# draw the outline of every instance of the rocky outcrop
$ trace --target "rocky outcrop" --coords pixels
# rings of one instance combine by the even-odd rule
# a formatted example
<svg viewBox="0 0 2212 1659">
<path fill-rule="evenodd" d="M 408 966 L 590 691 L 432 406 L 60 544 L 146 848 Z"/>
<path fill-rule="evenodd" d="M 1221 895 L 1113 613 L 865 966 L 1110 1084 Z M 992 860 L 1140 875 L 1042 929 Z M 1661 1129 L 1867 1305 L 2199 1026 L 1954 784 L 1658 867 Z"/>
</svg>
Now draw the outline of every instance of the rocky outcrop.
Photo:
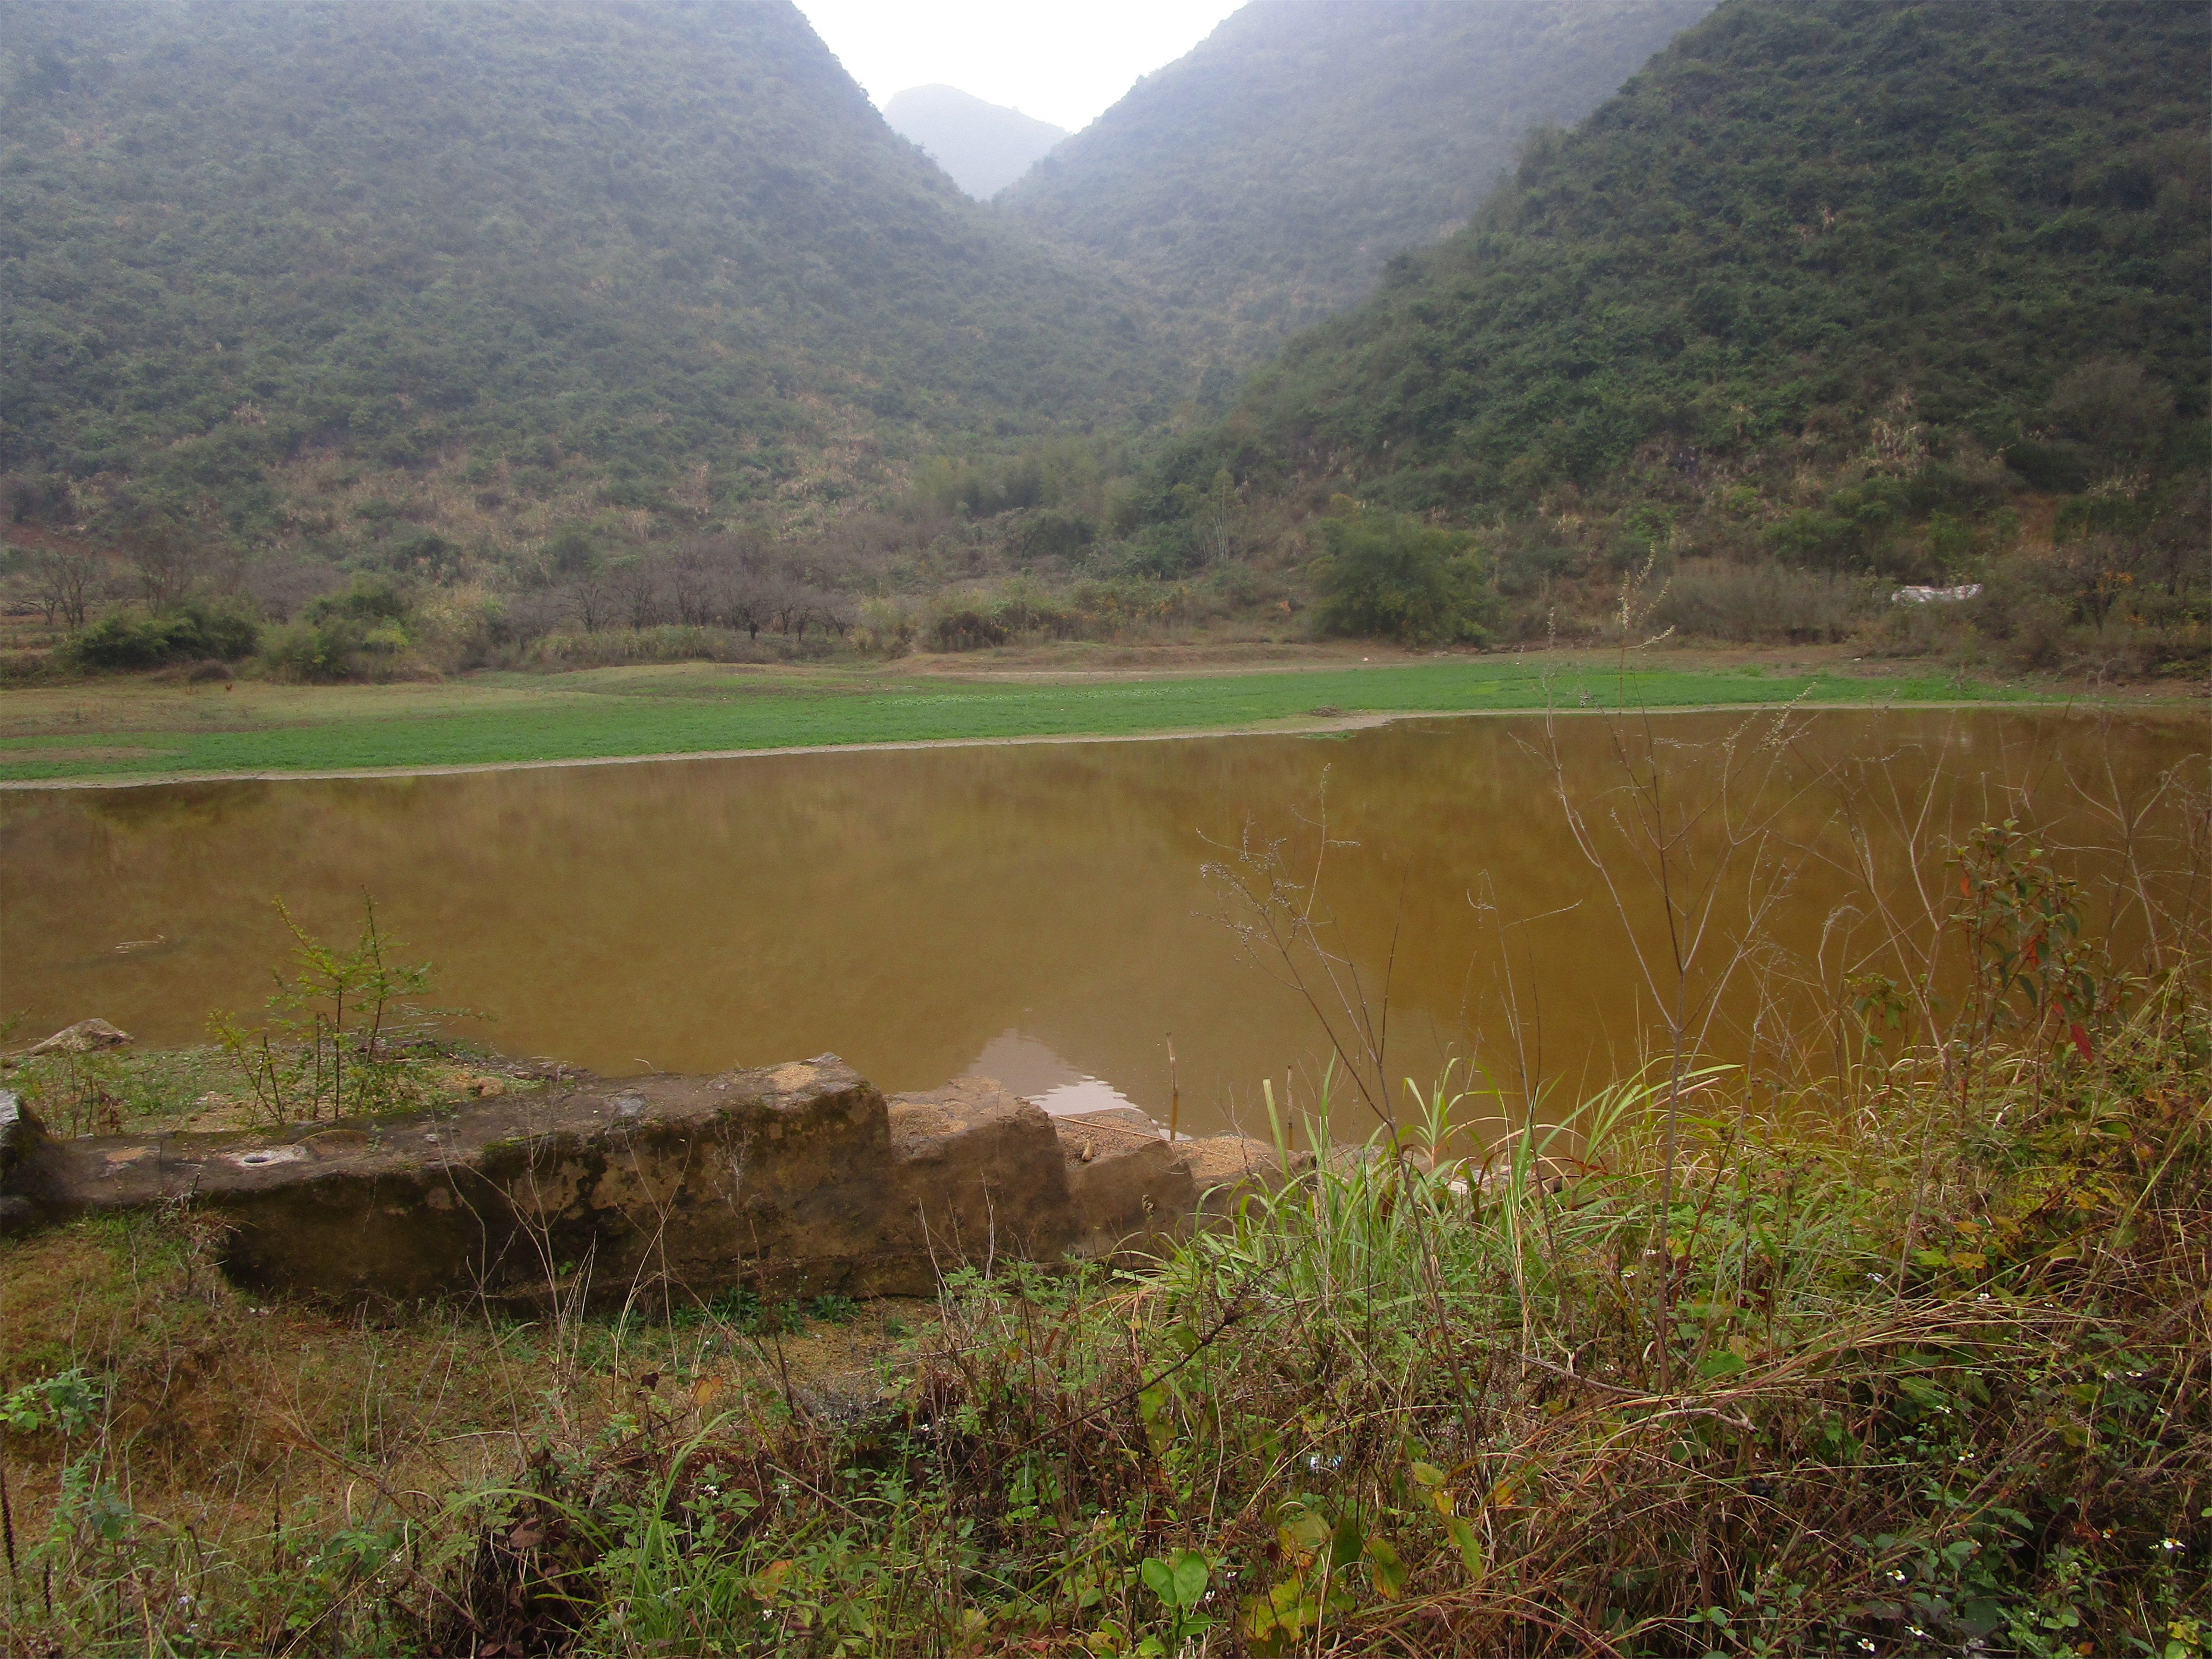
<svg viewBox="0 0 2212 1659">
<path fill-rule="evenodd" d="M 24 1225 L 102 1210 L 188 1202 L 226 1224 L 225 1269 L 253 1288 L 356 1301 L 484 1296 L 507 1302 L 689 1298 L 742 1283 L 769 1294 L 926 1294 L 949 1267 L 1018 1258 L 1044 1262 L 1140 1260 L 1279 1175 L 1273 1151 L 1237 1136 L 1170 1143 L 1138 1113 L 1057 1121 L 984 1078 L 888 1099 L 833 1055 L 769 1068 L 550 1085 L 473 1102 L 453 1112 L 292 1127 L 280 1133 L 46 1138 L 26 1115 L 0 1133 L 0 1206 Z"/>
<path fill-rule="evenodd" d="M 60 1054 L 76 1054 L 127 1044 L 131 1041 L 130 1036 L 102 1019 L 87 1018 L 47 1036 L 24 1052 L 27 1059 Z"/>
</svg>

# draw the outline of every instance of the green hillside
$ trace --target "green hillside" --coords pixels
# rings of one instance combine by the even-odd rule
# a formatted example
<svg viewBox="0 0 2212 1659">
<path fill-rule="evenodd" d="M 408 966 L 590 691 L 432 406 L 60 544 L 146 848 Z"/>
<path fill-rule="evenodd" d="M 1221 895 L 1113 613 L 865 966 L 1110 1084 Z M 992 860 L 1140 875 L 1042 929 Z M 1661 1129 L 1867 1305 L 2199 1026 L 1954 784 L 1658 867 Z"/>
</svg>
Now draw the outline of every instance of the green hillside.
<svg viewBox="0 0 2212 1659">
<path fill-rule="evenodd" d="M 2206 412 L 2208 198 L 2204 73 L 2212 16 L 2191 0 L 2040 0 L 1996 8 L 1966 0 L 1734 0 L 1674 43 L 1576 132 L 1538 149 L 1465 233 L 1395 269 L 1374 304 L 1297 343 L 1248 404 L 1272 442 L 1342 448 L 1410 504 L 1526 495 L 1560 481 L 1595 481 L 1663 443 L 1678 469 L 1718 465 L 1784 442 L 1860 443 L 1875 420 L 1923 427 L 1928 440 L 2038 447 L 2015 459 L 2040 482 L 2059 483 L 2119 444 L 2153 448 L 2166 434 L 2149 414 L 2121 433 L 2093 403 L 2054 409 L 2053 391 L 2087 362 L 2124 358 L 2190 419 Z"/>
<path fill-rule="evenodd" d="M 1392 253 L 1440 239 L 1473 213 L 1534 128 L 1577 119 L 1611 93 L 1673 34 L 1708 11 L 1712 0 L 1505 0 L 1452 5 L 1425 0 L 1365 0 L 1361 4 L 1247 4 L 1185 58 L 1149 76 L 1090 127 L 1063 143 L 1000 199 L 1004 210 L 1146 283 L 1189 340 L 1245 364 L 1296 330 L 1365 295 Z"/>
<path fill-rule="evenodd" d="M 1571 132 L 1540 142 L 1463 232 L 1396 263 L 1372 301 L 1294 342 L 1219 428 L 1170 453 L 1150 483 L 1152 535 L 1205 544 L 1204 506 L 1237 486 L 1247 544 L 1307 566 L 1327 618 L 1399 617 L 1405 634 L 1620 629 L 1631 575 L 1652 625 L 1738 637 L 1837 638 L 1881 617 L 1898 648 L 1929 648 L 1954 622 L 2045 666 L 2070 659 L 2130 669 L 2203 660 L 2210 641 L 2206 477 L 2212 213 L 2204 76 L 2212 15 L 2193 0 L 1727 0 Z M 1876 580 L 1985 585 L 1972 608 L 1897 612 Z"/>
<path fill-rule="evenodd" d="M 678 527 L 836 501 L 947 432 L 1014 433 L 1127 412 L 1153 392 L 1153 361 L 1106 285 L 994 223 L 884 125 L 790 3 L 604 6 L 495 0 L 196 6 L 8 0 L 0 62 L 0 471 L 69 484 L 94 525 L 153 506 L 255 541 L 283 540 L 343 553 L 399 516 L 455 541 L 512 542 L 589 512 L 642 513 Z"/>
</svg>

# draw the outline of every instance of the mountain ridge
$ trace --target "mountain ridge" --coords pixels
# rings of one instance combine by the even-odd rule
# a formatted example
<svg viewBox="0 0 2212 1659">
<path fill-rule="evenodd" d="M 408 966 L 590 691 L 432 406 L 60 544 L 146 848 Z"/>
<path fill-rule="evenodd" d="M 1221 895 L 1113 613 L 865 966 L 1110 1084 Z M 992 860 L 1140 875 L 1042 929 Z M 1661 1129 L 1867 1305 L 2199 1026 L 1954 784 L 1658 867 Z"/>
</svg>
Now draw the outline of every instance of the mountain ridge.
<svg viewBox="0 0 2212 1659">
<path fill-rule="evenodd" d="M 1121 100 L 1041 161 L 998 199 L 1001 213 L 1097 258 L 1156 295 L 1156 311 L 1188 313 L 1178 325 L 1185 348 L 1209 350 L 1231 365 L 1246 365 L 1303 326 L 1364 296 L 1393 253 L 1441 238 L 1474 211 L 1529 132 L 1548 122 L 1573 120 L 1610 94 L 1680 28 L 1709 11 L 1713 0 L 1370 0 L 1356 6 L 1255 0 L 1231 16 L 1191 53 L 1143 78 Z"/>
<path fill-rule="evenodd" d="M 0 468 L 66 476 L 95 504 L 209 516 L 254 539 L 289 534 L 349 545 L 368 501 L 304 501 L 285 475 L 322 456 L 392 481 L 495 462 L 501 488 L 453 476 L 447 533 L 530 537 L 580 513 L 638 510 L 684 524 L 829 500 L 883 476 L 889 459 L 959 434 L 1112 419 L 1152 397 L 1159 367 L 1112 286 L 997 224 L 890 130 L 790 3 L 624 9 L 513 3 L 175 9 L 15 0 L 0 118 L 0 356 L 7 381 Z"/>
<path fill-rule="evenodd" d="M 1166 450 L 1136 495 L 1143 536 L 1187 564 L 1236 543 L 1276 568 L 1302 568 L 1335 618 L 1415 637 L 1662 636 L 1674 629 L 1730 638 L 1839 639 L 1861 628 L 1914 652 L 1997 641 L 2032 667 L 2080 658 L 2148 672 L 2212 659 L 2212 175 L 2200 66 L 2212 52 L 2212 17 L 2187 0 L 2043 0 L 1994 9 L 1959 0 L 1725 0 L 1571 132 L 1543 136 L 1468 226 L 1436 247 L 1401 256 L 1369 301 L 1307 332 L 1252 378 L 1231 415 Z M 1869 606 L 1879 583 L 1972 586 L 1973 607 L 1918 620 Z"/>
</svg>

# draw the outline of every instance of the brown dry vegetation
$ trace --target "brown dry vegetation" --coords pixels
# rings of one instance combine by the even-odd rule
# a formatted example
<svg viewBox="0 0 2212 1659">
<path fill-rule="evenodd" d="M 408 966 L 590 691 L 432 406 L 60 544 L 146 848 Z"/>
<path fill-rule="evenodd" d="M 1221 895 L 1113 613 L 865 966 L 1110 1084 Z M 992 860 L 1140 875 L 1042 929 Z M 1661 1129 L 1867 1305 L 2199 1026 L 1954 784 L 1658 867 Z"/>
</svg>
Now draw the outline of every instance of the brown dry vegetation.
<svg viewBox="0 0 2212 1659">
<path fill-rule="evenodd" d="M 503 1486 L 541 1446 L 617 1443 L 644 1415 L 694 1416 L 720 1391 L 793 1389 L 820 1399 L 872 1401 L 907 1328 L 931 1320 L 928 1305 L 878 1302 L 790 1332 L 740 1335 L 726 1326 L 582 1321 L 551 1331 L 492 1310 L 450 1308 L 349 1315 L 251 1297 L 228 1285 L 216 1265 L 220 1237 L 188 1212 L 87 1221 L 6 1247 L 0 1290 L 0 1392 L 76 1368 L 98 1376 L 106 1401 L 94 1434 L 14 1433 L 5 1445 L 15 1556 L 0 1633 L 10 1655 L 108 1650 L 88 1620 L 102 1603 L 173 1652 L 357 1652 L 404 1638 L 422 1611 L 380 1606 L 392 1586 L 374 1571 L 350 1571 L 332 1540 L 368 1535 L 398 1514 L 434 1514 L 454 1495 Z M 89 1459 L 131 1516 L 126 1548 L 92 1552 L 69 1560 L 40 1546 L 57 1535 L 57 1507 L 84 1496 L 68 1473 Z M 453 1540 L 415 1538 L 412 1565 L 439 1577 Z M 189 1539 L 206 1547 L 155 1568 L 152 1555 Z M 69 1537 L 84 1516 L 62 1513 L 58 1536 Z"/>
</svg>

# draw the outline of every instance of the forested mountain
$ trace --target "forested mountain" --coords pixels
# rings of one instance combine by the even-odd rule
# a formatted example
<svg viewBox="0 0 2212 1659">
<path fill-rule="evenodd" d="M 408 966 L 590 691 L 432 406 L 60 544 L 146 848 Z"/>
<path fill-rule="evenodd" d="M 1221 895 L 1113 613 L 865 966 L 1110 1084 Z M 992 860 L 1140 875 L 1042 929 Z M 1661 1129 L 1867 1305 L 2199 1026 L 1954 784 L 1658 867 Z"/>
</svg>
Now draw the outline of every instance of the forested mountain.
<svg viewBox="0 0 2212 1659">
<path fill-rule="evenodd" d="M 887 127 L 788 1 L 615 6 L 556 0 L 336 0 L 313 5 L 6 0 L 0 40 L 0 471 L 70 483 L 88 522 L 156 509 L 247 537 L 347 550 L 400 513 L 446 538 L 511 543 L 592 513 L 643 514 L 693 527 L 758 507 L 833 501 L 884 476 L 883 459 L 971 431 L 1013 433 L 1129 412 L 1156 391 L 1155 360 L 1107 284 L 992 220 Z"/>
<path fill-rule="evenodd" d="M 1853 441 L 1881 416 L 1998 448 L 2051 428 L 2053 387 L 2086 362 L 2123 356 L 2167 389 L 2186 416 L 2204 415 L 2208 306 L 2205 69 L 2212 15 L 2193 0 L 2037 0 L 1995 7 L 1971 0 L 1734 0 L 1669 48 L 1577 131 L 1540 146 L 1467 231 L 1397 267 L 1373 303 L 1294 346 L 1251 401 L 1268 439 L 1296 452 L 1340 448 L 1391 477 L 1408 500 L 1520 493 L 1607 474 L 1655 441 L 1711 464 L 1814 430 Z M 2093 421 L 2063 434 L 2093 445 L 2118 439 Z"/>
<path fill-rule="evenodd" d="M 1540 631 L 1655 560 L 1654 591 L 1683 560 L 1934 581 L 2004 577 L 2019 603 L 1985 629 L 2097 629 L 2124 621 L 2166 628 L 2175 652 L 2205 652 L 2208 347 L 2212 347 L 2212 208 L 2204 80 L 2212 15 L 2191 0 L 1727 0 L 1572 132 L 1539 143 L 1463 232 L 1396 263 L 1370 302 L 1295 342 L 1218 431 L 1177 451 L 1153 480 L 1155 535 L 1210 536 L 1204 505 L 1232 477 L 1249 510 L 1322 511 L 1332 496 L 1462 526 L 1478 539 L 1510 625 Z"/>
<path fill-rule="evenodd" d="M 822 625 L 889 650 L 1212 623 L 1462 641 L 1679 630 L 1733 638 L 1835 639 L 1878 625 L 1899 649 L 2001 642 L 2024 661 L 2146 667 L 2212 661 L 2212 183 L 2204 84 L 2212 14 L 2181 0 L 1403 0 L 1250 5 L 986 208 L 884 124 L 787 1 L 353 0 L 253 6 L 204 0 L 0 1 L 0 520 L 34 521 L 0 597 L 74 627 L 131 592 L 158 633 L 189 603 L 288 624 L 272 666 L 315 675 L 526 659 L 543 640 L 670 653 Z M 1887 599 L 1897 582 L 1983 583 L 1980 600 L 1915 623 Z M 1235 367 L 1297 319 L 1346 304 L 1242 387 Z M 111 548 L 132 575 L 93 582 Z"/>
<path fill-rule="evenodd" d="M 1291 331 L 1364 296 L 1391 254 L 1440 239 L 1467 218 L 1512 164 L 1518 145 L 1535 128 L 1576 120 L 1613 91 L 1673 34 L 1708 12 L 1713 0 L 1361 0 L 1360 4 L 1254 0 L 1183 58 L 1155 73 L 1006 192 L 1001 206 L 1022 221 L 1103 258 L 1152 288 L 1190 339 L 1242 366 L 1279 343 Z"/>
<path fill-rule="evenodd" d="M 1067 136 L 1065 130 L 1011 108 L 990 104 L 951 86 L 934 85 L 908 88 L 894 95 L 884 106 L 884 117 L 894 131 L 918 144 L 970 196 L 985 200 L 1007 186 Z"/>
</svg>

